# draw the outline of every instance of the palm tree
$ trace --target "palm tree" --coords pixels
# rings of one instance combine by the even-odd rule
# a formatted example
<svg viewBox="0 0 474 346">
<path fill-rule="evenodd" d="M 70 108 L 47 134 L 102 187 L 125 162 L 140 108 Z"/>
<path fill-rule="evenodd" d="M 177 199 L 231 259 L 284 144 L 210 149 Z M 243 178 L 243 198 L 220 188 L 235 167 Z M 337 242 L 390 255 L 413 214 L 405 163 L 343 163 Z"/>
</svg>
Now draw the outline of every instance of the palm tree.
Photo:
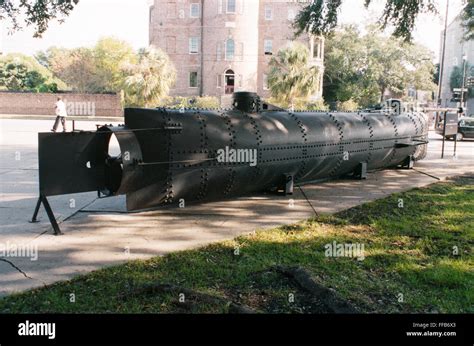
<svg viewBox="0 0 474 346">
<path fill-rule="evenodd" d="M 292 107 L 296 99 L 308 99 L 311 95 L 315 93 L 318 87 L 318 82 L 319 71 L 317 67 L 309 65 L 309 50 L 302 44 L 297 42 L 286 48 L 279 50 L 276 56 L 271 59 L 269 64 L 270 70 L 268 77 L 268 84 L 273 98 L 279 100 Z"/>
<path fill-rule="evenodd" d="M 168 56 L 161 50 L 150 47 L 139 51 L 139 57 L 138 64 L 125 66 L 125 70 L 129 75 L 125 80 L 124 92 L 125 94 L 125 102 L 127 106 L 151 107 L 157 104 L 162 97 L 167 96 L 171 87 L 174 83 L 176 78 L 176 71 Z"/>
</svg>

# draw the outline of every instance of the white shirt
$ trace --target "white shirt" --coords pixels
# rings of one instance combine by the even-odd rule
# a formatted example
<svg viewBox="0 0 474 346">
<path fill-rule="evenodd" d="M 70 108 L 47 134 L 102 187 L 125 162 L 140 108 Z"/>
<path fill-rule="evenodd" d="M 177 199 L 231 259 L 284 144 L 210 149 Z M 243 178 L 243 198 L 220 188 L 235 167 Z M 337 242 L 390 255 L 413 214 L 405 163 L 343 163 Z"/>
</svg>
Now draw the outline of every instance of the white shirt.
<svg viewBox="0 0 474 346">
<path fill-rule="evenodd" d="M 55 103 L 56 108 L 55 111 L 57 116 L 66 117 L 67 117 L 66 105 L 65 104 L 62 100 L 60 100 Z"/>
</svg>

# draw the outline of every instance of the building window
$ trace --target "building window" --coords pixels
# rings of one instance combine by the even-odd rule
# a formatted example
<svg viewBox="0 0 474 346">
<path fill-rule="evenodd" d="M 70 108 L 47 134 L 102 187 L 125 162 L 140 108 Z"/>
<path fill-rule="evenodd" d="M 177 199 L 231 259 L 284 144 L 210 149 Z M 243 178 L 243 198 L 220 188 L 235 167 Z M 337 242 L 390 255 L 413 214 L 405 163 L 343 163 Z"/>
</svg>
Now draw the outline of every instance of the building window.
<svg viewBox="0 0 474 346">
<path fill-rule="evenodd" d="M 189 53 L 192 54 L 197 54 L 199 51 L 199 38 L 197 37 L 190 37 L 189 42 Z"/>
<path fill-rule="evenodd" d="M 151 27 L 151 25 L 153 21 L 154 6 L 151 6 L 149 10 L 149 24 Z"/>
<path fill-rule="evenodd" d="M 313 58 L 319 58 L 320 54 L 320 48 L 319 43 L 320 42 L 316 41 L 313 46 Z"/>
<path fill-rule="evenodd" d="M 291 21 L 295 20 L 296 16 L 296 13 L 294 9 L 288 9 L 288 20 Z"/>
<path fill-rule="evenodd" d="M 323 41 L 319 38 L 312 38 L 311 41 L 312 57 L 316 59 L 322 59 L 323 57 L 323 48 L 322 43 Z"/>
<path fill-rule="evenodd" d="M 233 70 L 230 69 L 226 71 L 224 76 L 225 80 L 225 94 L 231 94 L 234 92 L 235 88 L 235 75 Z"/>
<path fill-rule="evenodd" d="M 192 3 L 190 6 L 190 17 L 193 18 L 199 18 L 200 14 L 200 4 L 198 3 Z"/>
<path fill-rule="evenodd" d="M 272 7 L 267 5 L 266 4 L 264 11 L 265 11 L 264 16 L 265 14 L 265 20 L 272 20 L 273 18 L 273 14 Z"/>
<path fill-rule="evenodd" d="M 264 54 L 267 55 L 272 55 L 273 51 L 272 40 L 268 39 L 265 39 L 264 42 Z"/>
<path fill-rule="evenodd" d="M 233 39 L 228 39 L 226 42 L 226 46 L 225 59 L 228 60 L 232 60 L 234 59 L 235 51 L 235 43 Z"/>
<path fill-rule="evenodd" d="M 191 71 L 189 75 L 189 87 L 192 88 L 197 88 L 198 86 L 198 72 L 196 71 Z"/>
<path fill-rule="evenodd" d="M 228 13 L 236 13 L 236 0 L 227 0 L 227 4 L 226 11 Z"/>
<path fill-rule="evenodd" d="M 269 90 L 268 81 L 268 76 L 267 74 L 263 74 L 263 89 L 265 90 Z"/>
</svg>

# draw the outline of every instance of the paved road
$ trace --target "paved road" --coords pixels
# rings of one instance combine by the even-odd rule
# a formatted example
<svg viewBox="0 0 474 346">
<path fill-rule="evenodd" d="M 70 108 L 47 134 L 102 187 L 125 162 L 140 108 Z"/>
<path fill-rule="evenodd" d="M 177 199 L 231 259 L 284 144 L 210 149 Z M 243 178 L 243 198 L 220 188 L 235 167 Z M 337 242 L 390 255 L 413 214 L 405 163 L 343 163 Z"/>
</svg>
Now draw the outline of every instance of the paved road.
<svg viewBox="0 0 474 346">
<path fill-rule="evenodd" d="M 161 210 L 129 214 L 125 213 L 124 197 L 116 197 L 97 200 L 97 193 L 85 193 L 50 198 L 51 205 L 65 235 L 57 237 L 53 236 L 47 217 L 42 207 L 39 216 L 41 223 L 29 223 L 36 201 L 38 188 L 37 153 L 37 132 L 49 131 L 52 121 L 36 120 L 0 119 L 0 256 L 2 248 L 12 249 L 16 246 L 33 251 L 22 257 L 0 257 L 0 296 L 17 291 L 48 284 L 108 265 L 118 264 L 131 259 L 147 258 L 231 238 L 254 230 L 296 222 L 314 215 L 313 207 L 318 213 L 332 213 L 400 191 L 430 184 L 446 177 L 474 171 L 474 140 L 459 143 L 457 159 L 452 158 L 453 142 L 447 142 L 445 160 L 440 160 L 441 138 L 431 132 L 428 158 L 416 165 L 415 170 L 388 170 L 381 172 L 371 173 L 366 181 L 341 180 L 303 187 L 307 201 L 298 188 L 292 198 L 270 195 L 259 195 L 253 197 L 186 207 L 178 210 Z M 95 122 L 79 122 L 76 127 L 83 129 L 95 129 Z M 36 248 L 38 259 L 33 260 Z"/>
</svg>

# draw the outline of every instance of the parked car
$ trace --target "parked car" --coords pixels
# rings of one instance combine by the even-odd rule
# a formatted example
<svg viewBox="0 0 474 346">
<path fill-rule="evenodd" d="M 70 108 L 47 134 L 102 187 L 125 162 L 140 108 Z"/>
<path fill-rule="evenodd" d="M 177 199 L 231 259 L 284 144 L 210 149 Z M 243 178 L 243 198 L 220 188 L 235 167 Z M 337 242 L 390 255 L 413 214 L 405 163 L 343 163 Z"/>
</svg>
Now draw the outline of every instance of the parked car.
<svg viewBox="0 0 474 346">
<path fill-rule="evenodd" d="M 458 133 L 456 134 L 456 138 L 459 142 L 465 138 L 474 138 L 474 117 L 463 117 L 459 119 L 458 128 Z"/>
</svg>

